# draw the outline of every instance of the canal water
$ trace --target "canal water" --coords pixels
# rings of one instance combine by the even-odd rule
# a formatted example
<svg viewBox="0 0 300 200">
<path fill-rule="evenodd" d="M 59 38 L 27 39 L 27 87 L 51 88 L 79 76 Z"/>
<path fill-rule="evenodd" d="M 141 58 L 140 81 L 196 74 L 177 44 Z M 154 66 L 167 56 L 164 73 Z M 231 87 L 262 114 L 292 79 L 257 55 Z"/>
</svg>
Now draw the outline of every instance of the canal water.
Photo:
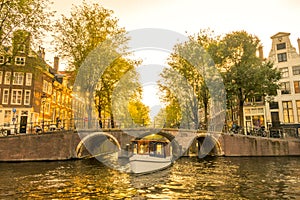
<svg viewBox="0 0 300 200">
<path fill-rule="evenodd" d="M 94 159 L 57 162 L 31 162 L 9 163 L 0 163 L 1 176 L 0 177 L 0 199 L 111 199 L 300 199 L 300 157 L 221 157 L 217 158 L 206 158 L 202 159 L 194 158 L 182 158 L 176 161 L 170 168 L 154 173 L 140 176 L 123 173 L 109 168 Z"/>
</svg>

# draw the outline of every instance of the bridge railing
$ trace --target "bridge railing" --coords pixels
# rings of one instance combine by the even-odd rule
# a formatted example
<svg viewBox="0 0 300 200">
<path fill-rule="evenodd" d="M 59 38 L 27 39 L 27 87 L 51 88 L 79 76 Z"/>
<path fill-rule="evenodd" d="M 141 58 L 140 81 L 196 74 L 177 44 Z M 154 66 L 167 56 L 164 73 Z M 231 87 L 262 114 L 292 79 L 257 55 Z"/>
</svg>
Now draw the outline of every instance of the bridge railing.
<svg viewBox="0 0 300 200">
<path fill-rule="evenodd" d="M 285 139 L 292 138 L 300 138 L 299 135 L 300 130 L 296 128 L 292 127 L 283 127 L 273 128 L 267 129 L 259 127 L 249 127 L 245 128 L 241 127 L 236 128 L 238 129 L 229 129 L 229 131 L 224 132 L 226 133 L 235 134 L 239 134 L 253 136 L 260 137 L 279 138 Z"/>
<path fill-rule="evenodd" d="M 31 134 L 47 132 L 52 132 L 66 130 L 74 130 L 74 121 L 70 119 L 66 119 L 64 120 L 57 121 L 53 121 L 35 122 L 27 122 L 26 124 L 16 123 L 6 123 L 0 124 L 0 136 L 12 135 L 19 134 Z"/>
</svg>

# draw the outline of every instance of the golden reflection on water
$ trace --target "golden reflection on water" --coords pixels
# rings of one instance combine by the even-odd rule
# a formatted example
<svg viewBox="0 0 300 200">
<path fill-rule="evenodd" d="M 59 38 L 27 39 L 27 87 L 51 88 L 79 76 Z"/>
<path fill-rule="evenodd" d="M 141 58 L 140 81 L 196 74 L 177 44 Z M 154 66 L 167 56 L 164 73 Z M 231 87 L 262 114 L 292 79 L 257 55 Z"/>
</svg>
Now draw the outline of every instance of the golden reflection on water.
<svg viewBox="0 0 300 200">
<path fill-rule="evenodd" d="M 84 160 L 61 162 L 38 162 L 16 163 L 0 163 L 0 168 L 2 172 L 0 180 L 0 199 L 117 199 L 296 199 L 300 197 L 300 158 L 295 157 L 287 158 L 282 157 L 278 158 L 208 158 L 204 159 L 190 158 L 182 158 L 176 161 L 170 168 L 155 173 L 143 175 L 136 175 L 123 173 L 109 168 L 95 160 Z"/>
</svg>

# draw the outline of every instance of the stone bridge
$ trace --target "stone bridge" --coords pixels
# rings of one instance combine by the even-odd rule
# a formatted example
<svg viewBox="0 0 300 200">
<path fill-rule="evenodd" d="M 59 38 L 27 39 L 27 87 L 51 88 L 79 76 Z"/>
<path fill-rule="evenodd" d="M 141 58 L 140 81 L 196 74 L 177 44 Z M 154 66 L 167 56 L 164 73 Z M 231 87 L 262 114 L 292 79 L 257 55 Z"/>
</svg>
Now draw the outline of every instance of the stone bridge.
<svg viewBox="0 0 300 200">
<path fill-rule="evenodd" d="M 282 139 L 268 138 L 240 135 L 235 135 L 219 133 L 209 133 L 190 130 L 164 129 L 160 130 L 154 129 L 126 129 L 124 130 L 110 129 L 108 130 L 82 130 L 77 133 L 73 131 L 56 132 L 40 134 L 33 134 L 15 135 L 4 137 L 0 137 L 0 161 L 24 161 L 47 160 L 64 160 L 81 158 L 95 153 L 92 151 L 102 151 L 104 152 L 114 150 L 121 152 L 121 156 L 126 156 L 129 144 L 132 139 L 138 139 L 156 133 L 170 140 L 173 148 L 173 152 L 175 156 L 195 156 L 204 157 L 205 155 L 226 156 L 300 156 L 300 139 Z M 92 149 L 86 147 L 90 144 Z"/>
</svg>

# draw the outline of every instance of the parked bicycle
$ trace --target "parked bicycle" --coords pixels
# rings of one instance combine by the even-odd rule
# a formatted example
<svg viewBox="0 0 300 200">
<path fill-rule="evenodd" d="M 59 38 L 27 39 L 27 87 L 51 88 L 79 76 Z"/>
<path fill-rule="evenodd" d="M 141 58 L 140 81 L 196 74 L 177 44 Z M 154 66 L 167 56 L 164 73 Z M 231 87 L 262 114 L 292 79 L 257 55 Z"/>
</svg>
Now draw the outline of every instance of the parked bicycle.
<svg viewBox="0 0 300 200">
<path fill-rule="evenodd" d="M 257 128 L 255 128 L 253 129 L 248 132 L 248 135 L 257 136 L 263 137 L 267 137 L 268 133 L 267 135 L 267 131 L 266 131 L 264 126 L 261 127 Z"/>
<path fill-rule="evenodd" d="M 0 129 L 0 134 L 3 136 L 7 136 L 8 134 L 8 130 L 3 128 Z"/>
<path fill-rule="evenodd" d="M 235 134 L 243 134 L 243 127 L 237 125 L 233 125 L 231 129 L 230 128 L 230 133 Z"/>
</svg>

